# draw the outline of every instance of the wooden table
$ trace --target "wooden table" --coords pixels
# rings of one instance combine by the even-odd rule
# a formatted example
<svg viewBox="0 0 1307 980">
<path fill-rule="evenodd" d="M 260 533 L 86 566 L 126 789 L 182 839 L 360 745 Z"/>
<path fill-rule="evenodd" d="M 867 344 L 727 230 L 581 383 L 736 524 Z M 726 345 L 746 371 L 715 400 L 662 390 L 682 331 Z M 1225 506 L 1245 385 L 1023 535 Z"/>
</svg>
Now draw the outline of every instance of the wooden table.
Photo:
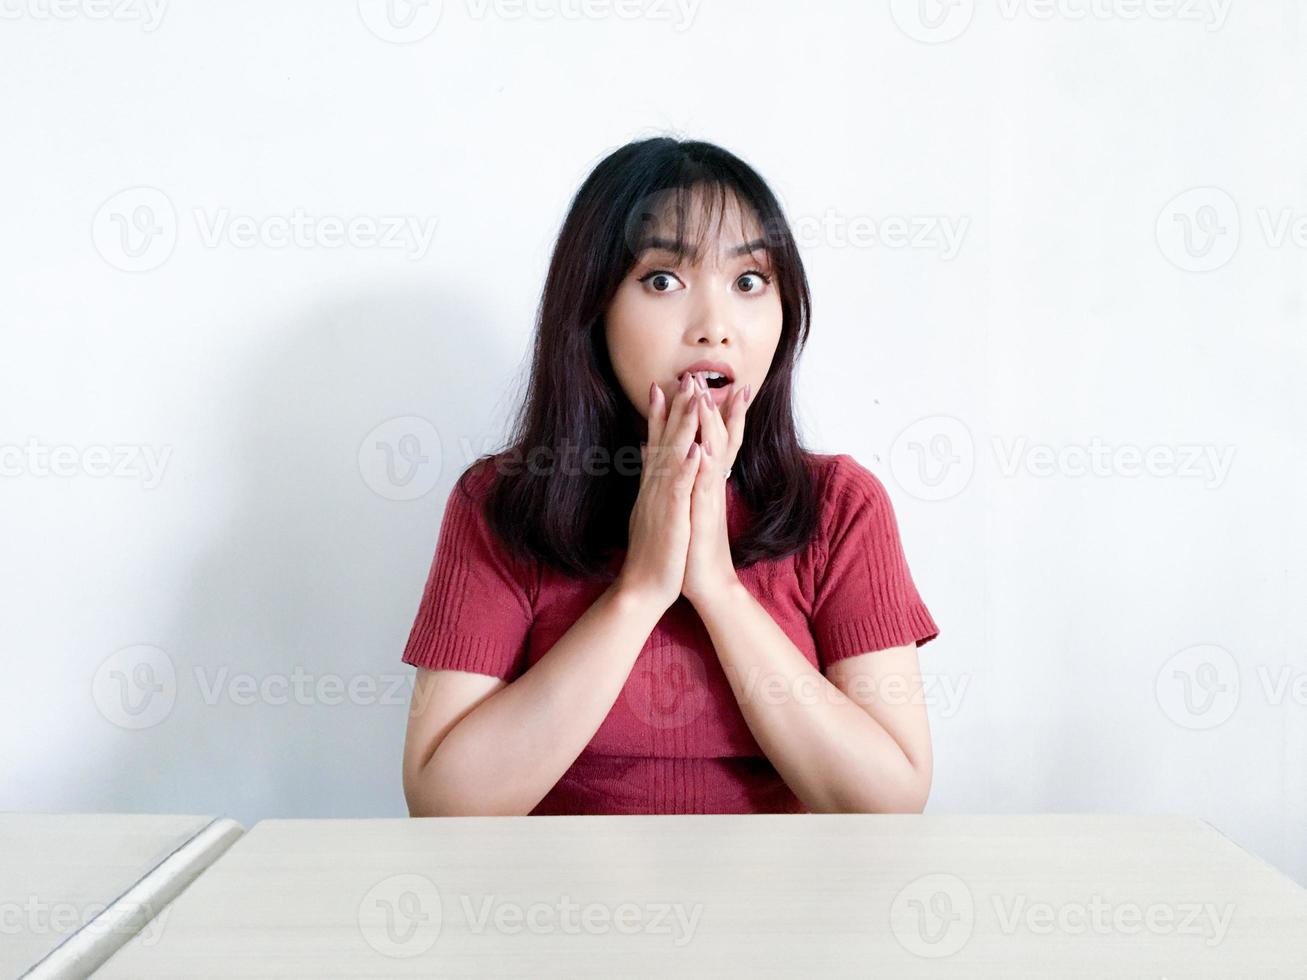
<svg viewBox="0 0 1307 980">
<path fill-rule="evenodd" d="M 234 821 L 204 816 L 134 814 L 0 813 L 0 976 L 85 977 L 129 938 L 150 927 L 151 919 L 243 831 Z"/>
<path fill-rule="evenodd" d="M 172 905 L 160 936 L 136 936 L 119 950 L 96 977 L 324 977 L 480 975 L 557 976 L 794 976 L 1070 978 L 1301 978 L 1307 975 L 1307 891 L 1197 819 L 1166 816 L 1054 815 L 1006 816 L 806 815 L 454 818 L 375 820 L 268 820 L 255 825 Z"/>
</svg>

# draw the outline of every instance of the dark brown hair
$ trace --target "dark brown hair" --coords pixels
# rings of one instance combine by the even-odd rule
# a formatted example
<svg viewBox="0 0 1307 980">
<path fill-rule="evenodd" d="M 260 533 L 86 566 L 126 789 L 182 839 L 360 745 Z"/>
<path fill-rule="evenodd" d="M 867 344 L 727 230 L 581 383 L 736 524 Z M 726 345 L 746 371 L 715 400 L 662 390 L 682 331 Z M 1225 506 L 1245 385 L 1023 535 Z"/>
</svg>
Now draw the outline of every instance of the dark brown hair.
<svg viewBox="0 0 1307 980">
<path fill-rule="evenodd" d="M 604 313 L 639 256 L 651 225 L 672 210 L 677 216 L 677 252 L 694 255 L 707 234 L 707 220 L 694 242 L 683 231 L 693 200 L 716 197 L 719 225 L 728 193 L 760 226 L 783 307 L 782 333 L 767 378 L 750 400 L 742 444 L 733 465 L 732 482 L 754 516 L 747 530 L 730 543 L 736 567 L 797 553 L 812 537 L 818 521 L 818 502 L 811 454 L 801 446 L 793 415 L 792 378 L 798 354 L 807 340 L 812 299 L 795 240 L 777 200 L 762 178 L 738 157 L 712 143 L 658 137 L 625 144 L 597 164 L 574 196 L 554 247 L 538 311 L 529 382 L 505 450 L 482 457 L 459 478 L 460 489 L 472 470 L 491 463 L 494 469 L 485 502 L 487 522 L 513 555 L 539 561 L 575 578 L 613 577 L 612 551 L 626 548 L 630 516 L 639 488 L 640 442 L 647 434 L 647 421 L 631 404 L 613 372 L 605 339 Z M 591 465 L 539 465 L 540 458 L 569 448 L 591 459 Z"/>
</svg>

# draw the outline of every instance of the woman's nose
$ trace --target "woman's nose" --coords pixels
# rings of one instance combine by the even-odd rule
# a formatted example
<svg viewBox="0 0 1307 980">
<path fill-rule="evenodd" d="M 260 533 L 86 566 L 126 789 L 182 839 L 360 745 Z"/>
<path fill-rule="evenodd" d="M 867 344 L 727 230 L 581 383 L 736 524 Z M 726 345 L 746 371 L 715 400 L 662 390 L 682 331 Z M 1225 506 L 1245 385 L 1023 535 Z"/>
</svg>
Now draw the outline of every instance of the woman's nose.
<svg viewBox="0 0 1307 980">
<path fill-rule="evenodd" d="M 731 305 L 725 291 L 716 288 L 700 289 L 692 307 L 690 327 L 695 343 L 705 339 L 714 345 L 728 339 L 733 329 Z"/>
</svg>

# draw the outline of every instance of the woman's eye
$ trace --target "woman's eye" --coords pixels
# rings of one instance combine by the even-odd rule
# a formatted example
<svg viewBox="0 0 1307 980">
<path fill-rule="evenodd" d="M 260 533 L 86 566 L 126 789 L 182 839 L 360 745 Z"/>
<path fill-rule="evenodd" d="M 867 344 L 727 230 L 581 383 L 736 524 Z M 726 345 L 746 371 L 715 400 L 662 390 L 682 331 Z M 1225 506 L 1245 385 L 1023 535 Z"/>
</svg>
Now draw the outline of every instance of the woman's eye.
<svg viewBox="0 0 1307 980">
<path fill-rule="evenodd" d="M 741 285 L 741 290 L 746 293 L 760 292 L 771 281 L 771 277 L 759 271 L 754 270 L 744 274 L 736 281 Z"/>
<path fill-rule="evenodd" d="M 654 270 L 639 279 L 640 283 L 647 283 L 656 292 L 669 292 L 674 291 L 674 286 L 679 283 L 679 279 L 672 273 L 662 270 Z"/>
</svg>

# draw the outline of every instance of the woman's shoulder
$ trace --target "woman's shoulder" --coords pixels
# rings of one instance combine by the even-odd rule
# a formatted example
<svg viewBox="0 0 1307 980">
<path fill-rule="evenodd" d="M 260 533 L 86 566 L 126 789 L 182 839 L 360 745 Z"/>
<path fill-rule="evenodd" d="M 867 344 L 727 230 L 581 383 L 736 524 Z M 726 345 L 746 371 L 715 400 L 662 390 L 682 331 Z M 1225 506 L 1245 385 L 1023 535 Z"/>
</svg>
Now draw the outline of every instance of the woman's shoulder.
<svg viewBox="0 0 1307 980">
<path fill-rule="evenodd" d="M 823 504 L 829 504 L 851 494 L 855 494 L 865 499 L 879 499 L 885 496 L 885 487 L 874 473 L 849 453 L 826 454 L 820 453 L 809 453 L 809 464 L 816 477 L 819 494 Z"/>
<path fill-rule="evenodd" d="M 537 573 L 537 561 L 534 555 L 527 555 L 515 550 L 511 542 L 504 539 L 491 505 L 491 493 L 498 478 L 508 472 L 503 465 L 503 454 L 480 457 L 462 469 L 451 487 L 446 508 L 447 521 L 453 515 L 451 524 L 468 529 L 464 544 L 477 549 L 481 557 L 504 563 L 524 582 L 532 580 Z"/>
<path fill-rule="evenodd" d="M 495 458 L 482 456 L 459 471 L 448 492 L 445 505 L 446 519 L 475 525 L 479 532 L 488 527 L 489 522 L 487 513 L 490 493 L 496 478 Z"/>
<path fill-rule="evenodd" d="M 460 492 L 478 503 L 483 503 L 495 482 L 500 456 L 481 456 L 462 470 L 456 480 L 453 488 L 454 492 Z"/>
</svg>

